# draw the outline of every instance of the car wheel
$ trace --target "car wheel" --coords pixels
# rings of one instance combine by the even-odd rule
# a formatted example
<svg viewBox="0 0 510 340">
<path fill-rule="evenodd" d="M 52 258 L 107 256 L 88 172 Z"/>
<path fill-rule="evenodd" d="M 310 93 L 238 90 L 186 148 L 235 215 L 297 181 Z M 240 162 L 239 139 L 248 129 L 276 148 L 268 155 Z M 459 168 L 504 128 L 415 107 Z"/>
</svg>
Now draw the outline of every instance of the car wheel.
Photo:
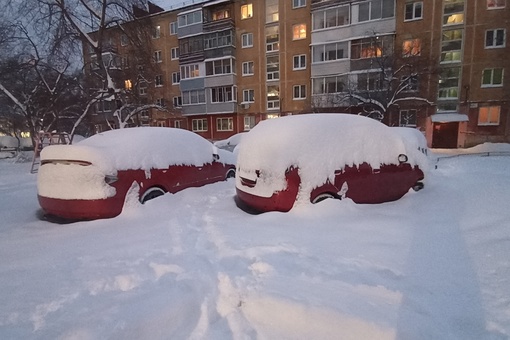
<svg viewBox="0 0 510 340">
<path fill-rule="evenodd" d="M 162 189 L 158 187 L 154 187 L 150 188 L 146 191 L 145 192 L 140 199 L 140 202 L 143 204 L 148 201 L 152 199 L 156 198 L 165 194 L 166 192 Z"/>
<path fill-rule="evenodd" d="M 229 169 L 226 175 L 226 179 L 233 178 L 235 177 L 236 173 L 234 169 L 230 169 L 230 171 Z"/>
<path fill-rule="evenodd" d="M 320 194 L 313 199 L 312 202 L 314 204 L 318 203 L 327 199 L 334 198 L 336 197 L 332 194 L 328 193 L 323 193 L 321 194 Z"/>
<path fill-rule="evenodd" d="M 418 191 L 424 188 L 424 184 L 422 182 L 418 182 L 414 184 L 412 188 L 414 191 Z"/>
</svg>

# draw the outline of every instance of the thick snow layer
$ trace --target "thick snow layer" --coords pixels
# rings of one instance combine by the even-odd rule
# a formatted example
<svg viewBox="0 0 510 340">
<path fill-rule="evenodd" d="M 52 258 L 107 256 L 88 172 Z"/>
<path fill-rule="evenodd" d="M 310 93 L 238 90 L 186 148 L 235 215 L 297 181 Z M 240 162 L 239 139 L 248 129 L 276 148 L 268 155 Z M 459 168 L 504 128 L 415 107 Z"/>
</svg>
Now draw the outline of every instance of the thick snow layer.
<svg viewBox="0 0 510 340">
<path fill-rule="evenodd" d="M 291 166 L 298 167 L 302 185 L 300 196 L 307 197 L 311 189 L 322 184 L 328 179 L 333 180 L 335 171 L 340 170 L 347 166 L 358 165 L 365 162 L 377 169 L 383 164 L 398 164 L 398 154 L 407 154 L 410 165 L 418 165 L 423 169 L 427 168 L 427 157 L 419 151 L 414 143 L 410 143 L 394 130 L 375 120 L 361 116 L 345 114 L 311 114 L 291 116 L 262 121 L 244 136 L 238 147 L 238 166 L 243 177 L 254 178 L 256 169 L 260 171 L 257 190 L 263 190 L 270 187 L 270 191 L 282 190 L 286 187 L 285 172 Z"/>
<path fill-rule="evenodd" d="M 30 162 L 14 164 L 12 159 L 0 161 L 0 339 L 355 339 L 470 340 L 510 338 L 510 211 L 507 206 L 510 199 L 510 156 L 472 156 L 441 159 L 436 170 L 431 168 L 426 187 L 418 193 L 410 193 L 398 201 L 375 205 L 357 205 L 349 200 L 327 200 L 315 205 L 302 205 L 287 213 L 247 214 L 237 208 L 232 198 L 235 193 L 233 180 L 165 195 L 144 205 L 133 204 L 117 218 L 61 225 L 38 220 L 35 175 L 30 174 Z"/>
<path fill-rule="evenodd" d="M 191 165 L 200 165 L 212 162 L 215 149 L 211 143 L 194 133 L 181 129 L 153 127 L 138 127 L 123 129 L 113 130 L 97 134 L 72 145 L 53 145 L 44 148 L 41 153 L 41 160 L 50 159 L 59 159 L 88 161 L 102 168 L 105 173 L 111 173 L 117 170 L 136 169 L 149 170 L 153 168 L 166 168 L 170 165 L 178 164 Z"/>
</svg>

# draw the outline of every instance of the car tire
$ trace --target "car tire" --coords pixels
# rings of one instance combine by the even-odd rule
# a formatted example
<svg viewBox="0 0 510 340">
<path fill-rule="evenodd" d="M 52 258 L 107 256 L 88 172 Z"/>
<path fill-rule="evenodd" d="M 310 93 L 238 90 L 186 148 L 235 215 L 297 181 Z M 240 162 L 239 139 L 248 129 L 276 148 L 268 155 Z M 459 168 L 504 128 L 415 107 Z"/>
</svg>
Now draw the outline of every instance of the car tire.
<svg viewBox="0 0 510 340">
<path fill-rule="evenodd" d="M 313 205 L 314 204 L 315 204 L 323 201 L 327 199 L 334 198 L 336 198 L 333 194 L 329 193 L 322 193 L 318 195 L 312 200 Z"/>
<path fill-rule="evenodd" d="M 227 171 L 226 178 L 226 179 L 233 178 L 235 178 L 236 174 L 236 171 L 234 169 L 230 169 Z"/>
<path fill-rule="evenodd" d="M 412 189 L 417 192 L 418 191 L 422 190 L 424 188 L 424 184 L 422 182 L 418 182 L 413 185 Z"/>
<path fill-rule="evenodd" d="M 140 202 L 143 204 L 152 199 L 156 198 L 165 194 L 166 192 L 162 188 L 156 187 L 152 187 L 145 191 L 145 192 L 140 199 Z"/>
</svg>

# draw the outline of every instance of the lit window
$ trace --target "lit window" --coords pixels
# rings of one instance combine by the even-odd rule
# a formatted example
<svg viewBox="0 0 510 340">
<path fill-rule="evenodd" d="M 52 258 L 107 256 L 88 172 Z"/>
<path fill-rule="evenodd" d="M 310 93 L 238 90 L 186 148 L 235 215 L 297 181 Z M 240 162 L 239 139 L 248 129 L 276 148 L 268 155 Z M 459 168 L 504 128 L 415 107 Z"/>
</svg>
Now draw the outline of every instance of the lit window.
<svg viewBox="0 0 510 340">
<path fill-rule="evenodd" d="M 297 55 L 293 56 L 293 70 L 301 70 L 306 69 L 306 55 L 302 54 L 304 55 Z"/>
<path fill-rule="evenodd" d="M 252 47 L 253 45 L 253 33 L 246 33 L 241 35 L 242 43 L 242 48 Z"/>
<path fill-rule="evenodd" d="M 306 97 L 306 86 L 304 85 L 296 85 L 294 86 L 293 87 L 293 98 L 294 100 L 298 100 L 305 99 Z"/>
<path fill-rule="evenodd" d="M 423 11 L 422 12 L 423 6 L 423 2 L 417 2 L 413 3 L 407 3 L 405 6 L 405 21 L 413 20 L 422 19 Z"/>
<path fill-rule="evenodd" d="M 154 27 L 152 33 L 152 37 L 153 39 L 157 39 L 160 38 L 161 32 L 161 25 L 160 27 L 159 25 Z"/>
<path fill-rule="evenodd" d="M 503 68 L 496 68 L 492 69 L 486 69 L 483 71 L 482 82 L 482 87 L 499 87 L 503 85 Z"/>
<path fill-rule="evenodd" d="M 224 10 L 219 10 L 215 12 L 213 12 L 212 16 L 212 20 L 214 21 L 226 19 L 230 17 L 230 12 L 226 9 L 222 9 Z"/>
<path fill-rule="evenodd" d="M 268 86 L 267 89 L 267 109 L 279 109 L 280 105 L 279 87 L 278 85 L 274 85 L 272 86 Z"/>
<path fill-rule="evenodd" d="M 443 25 L 453 25 L 460 24 L 464 22 L 464 0 L 445 0 L 443 19 Z"/>
<path fill-rule="evenodd" d="M 132 88 L 132 84 L 131 80 L 125 80 L 125 89 L 127 90 L 131 90 Z"/>
<path fill-rule="evenodd" d="M 504 8 L 505 6 L 505 0 L 487 0 L 487 8 L 490 9 L 495 9 Z"/>
<path fill-rule="evenodd" d="M 279 50 L 279 27 L 277 26 L 268 26 L 270 27 L 266 27 L 265 31 L 266 39 L 266 51 L 269 52 L 274 52 Z"/>
<path fill-rule="evenodd" d="M 505 47 L 505 29 L 497 29 L 493 30 L 486 30 L 485 47 L 488 48 L 498 48 Z"/>
<path fill-rule="evenodd" d="M 499 125 L 500 121 L 500 111 L 501 107 L 499 106 L 489 106 L 485 107 L 479 107 L 478 125 Z"/>
<path fill-rule="evenodd" d="M 242 67 L 242 75 L 244 76 L 253 75 L 254 73 L 254 62 L 252 61 L 248 61 L 250 62 L 243 62 Z"/>
<path fill-rule="evenodd" d="M 421 54 L 421 40 L 419 39 L 412 39 L 408 40 L 404 40 L 402 49 L 403 47 L 402 55 L 403 57 L 418 56 Z"/>
<path fill-rule="evenodd" d="M 245 19 L 252 18 L 253 16 L 253 6 L 250 2 L 250 4 L 242 5 L 241 8 L 241 19 Z"/>
<path fill-rule="evenodd" d="M 351 43 L 351 59 L 361 59 L 368 58 L 381 57 L 383 49 L 383 43 L 381 39 L 373 38 L 369 38 L 367 39 L 356 40 Z"/>
<path fill-rule="evenodd" d="M 455 63 L 461 61 L 462 53 L 463 30 L 458 29 L 456 30 L 444 30 L 442 34 L 441 57 L 441 63 Z"/>
<path fill-rule="evenodd" d="M 277 0 L 265 0 L 266 18 L 266 23 L 270 23 L 279 21 L 279 1 Z"/>
<path fill-rule="evenodd" d="M 306 24 L 296 24 L 298 25 L 293 25 L 293 40 L 305 39 L 306 37 Z"/>
<path fill-rule="evenodd" d="M 217 118 L 217 131 L 233 131 L 233 119 L 231 118 Z"/>
</svg>

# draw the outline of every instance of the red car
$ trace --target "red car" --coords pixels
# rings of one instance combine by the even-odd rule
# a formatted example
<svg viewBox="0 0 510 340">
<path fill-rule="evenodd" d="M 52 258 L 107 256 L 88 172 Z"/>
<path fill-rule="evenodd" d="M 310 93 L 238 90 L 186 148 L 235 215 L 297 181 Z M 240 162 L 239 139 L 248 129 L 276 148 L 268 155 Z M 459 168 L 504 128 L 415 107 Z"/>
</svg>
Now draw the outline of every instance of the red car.
<svg viewBox="0 0 510 340">
<path fill-rule="evenodd" d="M 427 166 L 427 155 L 395 131 L 381 123 L 369 118 L 347 114 L 307 114 L 278 118 L 261 122 L 246 135 L 238 147 L 238 153 L 236 179 L 236 201 L 242 209 L 261 212 L 274 211 L 288 212 L 297 202 L 309 202 L 316 203 L 327 198 L 349 198 L 358 203 L 380 203 L 399 199 L 411 189 L 422 190 L 424 175 L 422 168 Z"/>
<path fill-rule="evenodd" d="M 218 149 L 205 139 L 192 132 L 180 129 L 152 127 L 141 127 L 107 131 L 83 140 L 73 145 L 54 145 L 46 147 L 42 150 L 37 182 L 39 203 L 45 213 L 60 218 L 77 220 L 86 219 L 110 218 L 120 214 L 128 193 L 134 192 L 142 203 L 168 192 L 174 193 L 189 187 L 198 187 L 235 176 L 234 156 L 230 152 Z"/>
</svg>

